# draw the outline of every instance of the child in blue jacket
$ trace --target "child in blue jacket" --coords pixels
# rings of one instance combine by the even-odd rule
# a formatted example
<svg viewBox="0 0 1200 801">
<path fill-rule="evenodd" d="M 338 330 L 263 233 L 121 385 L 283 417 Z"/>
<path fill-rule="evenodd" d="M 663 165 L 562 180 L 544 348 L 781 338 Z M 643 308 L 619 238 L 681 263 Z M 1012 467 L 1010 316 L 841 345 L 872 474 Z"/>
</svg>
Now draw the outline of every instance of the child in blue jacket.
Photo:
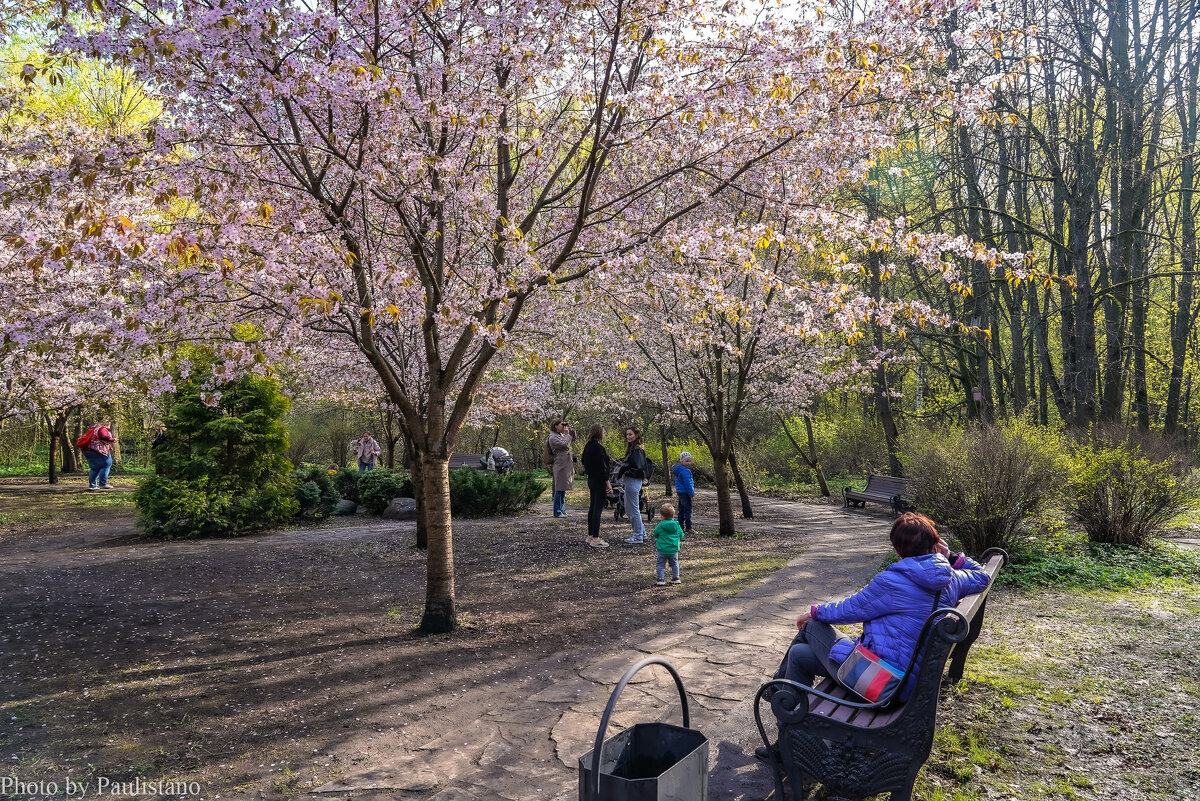
<svg viewBox="0 0 1200 801">
<path fill-rule="evenodd" d="M 693 474 L 691 469 L 692 457 L 689 452 L 685 451 L 680 453 L 679 462 L 672 467 L 672 474 L 679 503 L 678 516 L 678 521 L 685 533 L 692 533 L 692 506 L 695 492 Z"/>
</svg>

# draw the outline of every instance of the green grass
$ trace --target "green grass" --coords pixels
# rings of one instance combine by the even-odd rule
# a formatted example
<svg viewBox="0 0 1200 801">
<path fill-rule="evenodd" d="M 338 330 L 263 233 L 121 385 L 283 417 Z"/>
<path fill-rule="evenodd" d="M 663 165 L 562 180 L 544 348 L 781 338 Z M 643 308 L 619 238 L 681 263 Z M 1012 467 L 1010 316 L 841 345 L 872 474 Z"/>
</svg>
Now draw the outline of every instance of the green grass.
<svg viewBox="0 0 1200 801">
<path fill-rule="evenodd" d="M 1180 583 L 1191 584 L 1200 583 L 1200 556 L 1167 543 L 1158 543 L 1146 548 L 1105 545 L 1076 540 L 1048 539 L 1034 542 L 1013 550 L 1013 560 L 1000 575 L 999 583 L 1023 589 L 1050 587 L 1058 589 L 1097 590 L 1148 589 Z"/>
</svg>

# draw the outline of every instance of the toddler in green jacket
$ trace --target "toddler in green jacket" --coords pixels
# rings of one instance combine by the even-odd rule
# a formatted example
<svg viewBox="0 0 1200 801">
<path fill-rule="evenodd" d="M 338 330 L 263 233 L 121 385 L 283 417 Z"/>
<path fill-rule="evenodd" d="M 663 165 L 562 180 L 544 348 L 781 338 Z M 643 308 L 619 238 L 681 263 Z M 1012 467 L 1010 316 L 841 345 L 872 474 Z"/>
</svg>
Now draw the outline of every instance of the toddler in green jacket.
<svg viewBox="0 0 1200 801">
<path fill-rule="evenodd" d="M 667 503 L 661 506 L 659 510 L 662 519 L 656 526 L 653 532 L 656 544 L 656 586 L 662 586 L 666 584 L 664 566 L 670 564 L 672 571 L 672 584 L 680 584 L 678 555 L 680 547 L 680 543 L 684 536 L 684 531 L 675 519 L 675 509 L 671 504 Z"/>
</svg>

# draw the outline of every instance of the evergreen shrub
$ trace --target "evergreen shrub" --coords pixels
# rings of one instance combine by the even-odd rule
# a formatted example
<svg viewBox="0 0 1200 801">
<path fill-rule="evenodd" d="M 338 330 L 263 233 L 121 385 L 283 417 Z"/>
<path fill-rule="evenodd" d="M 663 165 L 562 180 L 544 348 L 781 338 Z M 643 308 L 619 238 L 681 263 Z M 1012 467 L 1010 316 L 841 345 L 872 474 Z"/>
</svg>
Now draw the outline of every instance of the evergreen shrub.
<svg viewBox="0 0 1200 801">
<path fill-rule="evenodd" d="M 178 383 L 166 421 L 166 440 L 152 451 L 156 473 L 142 481 L 135 494 L 140 523 L 150 535 L 168 539 L 240 534 L 274 526 L 295 517 L 299 510 L 292 467 L 283 454 L 287 446 L 287 432 L 280 419 L 290 404 L 272 379 L 251 375 L 210 390 L 205 386 L 211 372 L 200 365 Z"/>
<path fill-rule="evenodd" d="M 327 516 L 339 499 L 339 494 L 335 489 L 327 468 L 315 465 L 304 465 L 294 473 L 297 483 L 296 496 L 301 513 L 321 517 Z"/>
<path fill-rule="evenodd" d="M 1030 520 L 1048 510 L 1061 498 L 1069 466 L 1066 443 L 1058 430 L 1038 426 L 1023 418 L 1014 418 L 991 425 L 979 424 L 937 430 L 913 429 L 902 438 L 901 447 L 906 476 L 911 480 L 916 507 L 930 515 L 942 530 L 956 537 L 967 552 L 978 554 L 991 547 L 1011 548 Z"/>
<path fill-rule="evenodd" d="M 1163 439 L 1147 433 L 1108 428 L 1093 430 L 1087 440 L 1077 445 L 1073 453 L 1073 467 L 1067 511 L 1068 519 L 1085 531 L 1092 542 L 1142 547 L 1165 530 L 1172 519 L 1200 503 L 1200 481 L 1188 460 Z"/>
<path fill-rule="evenodd" d="M 547 485 L 528 472 L 516 472 L 506 475 L 470 468 L 459 468 L 449 472 L 451 515 L 458 517 L 472 517 L 512 515 L 527 509 L 539 498 L 546 489 Z"/>
<path fill-rule="evenodd" d="M 332 477 L 333 487 L 342 499 L 349 500 L 357 503 L 361 502 L 360 489 L 360 474 L 357 469 L 342 467 Z"/>
<path fill-rule="evenodd" d="M 358 491 L 360 498 L 360 505 L 370 513 L 380 515 L 396 497 L 413 497 L 413 485 L 409 475 L 380 467 L 358 476 Z"/>
</svg>

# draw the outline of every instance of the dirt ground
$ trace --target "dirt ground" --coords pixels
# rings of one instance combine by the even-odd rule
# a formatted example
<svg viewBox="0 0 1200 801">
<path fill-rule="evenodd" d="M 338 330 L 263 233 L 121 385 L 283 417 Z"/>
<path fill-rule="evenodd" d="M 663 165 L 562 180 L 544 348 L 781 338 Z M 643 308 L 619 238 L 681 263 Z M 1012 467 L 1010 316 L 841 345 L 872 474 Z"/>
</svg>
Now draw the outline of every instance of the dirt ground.
<svg viewBox="0 0 1200 801">
<path fill-rule="evenodd" d="M 23 780 L 150 777 L 199 783 L 204 799 L 284 798 L 299 795 L 361 765 L 375 764 L 473 720 L 489 705 L 517 706 L 535 690 L 546 666 L 580 665 L 698 613 L 776 569 L 804 549 L 803 536 L 782 536 L 761 519 L 731 542 L 702 530 L 688 542 L 681 587 L 654 588 L 650 548 L 618 545 L 600 552 L 584 547 L 584 493 L 572 493 L 569 518 L 555 522 L 543 502 L 535 514 L 503 520 L 455 521 L 456 562 L 462 629 L 451 635 L 421 638 L 412 633 L 423 603 L 424 559 L 412 546 L 413 526 L 358 517 L 239 539 L 159 544 L 138 540 L 125 479 L 109 494 L 87 493 L 77 478 L 51 488 L 32 479 L 0 479 L 0 694 L 0 753 L 9 774 Z M 971 652 L 966 681 L 943 703 L 935 750 L 917 785 L 921 801 L 993 799 L 1114 799 L 1136 801 L 1200 798 L 1200 673 L 1190 648 L 1200 634 L 1200 588 L 1151 593 L 1091 594 L 995 592 L 983 638 Z M 604 535 L 615 541 L 629 530 L 606 519 Z M 700 498 L 696 514 L 716 518 L 711 500 Z"/>
<path fill-rule="evenodd" d="M 542 661 L 583 663 L 629 639 L 695 614 L 782 566 L 803 543 L 752 532 L 729 541 L 702 530 L 689 540 L 681 586 L 654 587 L 652 548 L 618 545 L 601 552 L 585 546 L 585 491 L 571 494 L 568 518 L 554 521 L 545 502 L 536 513 L 511 519 L 455 521 L 455 555 L 461 629 L 452 635 L 419 638 L 412 631 L 423 607 L 424 555 L 413 548 L 413 525 L 362 518 L 337 519 L 291 532 L 203 542 L 158 543 L 138 541 L 127 496 L 88 494 L 79 479 L 51 487 L 28 480 L 0 481 L 0 557 L 0 603 L 8 613 L 0 642 L 0 754 L 19 777 L 105 776 L 120 781 L 147 776 L 200 783 L 206 798 L 282 798 L 321 785 L 354 765 L 379 761 L 477 718 L 480 708 L 528 691 Z M 611 541 L 628 535 L 628 523 L 617 526 L 609 515 L 603 532 Z M 716 515 L 702 498 L 696 513 Z"/>
</svg>

